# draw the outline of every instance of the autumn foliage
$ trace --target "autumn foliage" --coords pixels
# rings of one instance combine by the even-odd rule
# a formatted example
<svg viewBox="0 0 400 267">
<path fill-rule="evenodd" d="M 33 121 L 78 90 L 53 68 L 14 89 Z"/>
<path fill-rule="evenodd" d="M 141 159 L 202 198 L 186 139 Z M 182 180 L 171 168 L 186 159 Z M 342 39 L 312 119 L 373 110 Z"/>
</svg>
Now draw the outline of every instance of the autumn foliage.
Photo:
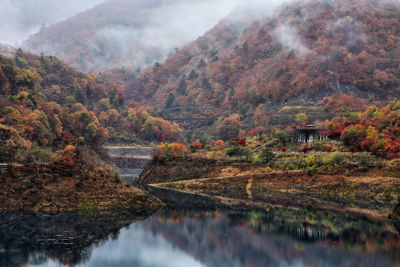
<svg viewBox="0 0 400 267">
<path fill-rule="evenodd" d="M 245 138 L 233 138 L 232 141 L 235 142 L 236 142 L 242 146 L 246 146 L 247 142 Z"/>
<path fill-rule="evenodd" d="M 379 108 L 375 106 L 369 106 L 363 113 L 359 113 L 357 116 L 345 117 L 338 117 L 326 122 L 326 126 L 329 128 L 331 137 L 339 137 L 350 147 L 352 151 L 366 151 L 392 158 L 398 157 L 400 152 L 400 101 L 394 100 L 389 105 Z"/>
<path fill-rule="evenodd" d="M 226 148 L 226 145 L 224 141 L 223 140 L 219 140 L 215 141 L 213 140 L 211 143 L 212 148 L 216 148 L 220 150 L 222 150 Z"/>
<path fill-rule="evenodd" d="M 125 86 L 122 81 L 123 71 L 116 71 L 97 75 L 93 74 L 83 74 L 65 65 L 54 57 L 37 56 L 18 50 L 14 58 L 0 57 L 0 123 L 18 134 L 12 136 L 17 136 L 30 146 L 23 154 L 14 152 L 12 157 L 7 160 L 14 161 L 36 160 L 44 157 L 39 155 L 48 153 L 44 149 L 51 151 L 59 150 L 69 145 L 88 146 L 97 151 L 103 143 L 107 141 L 121 143 L 145 140 L 152 141 L 178 141 L 182 139 L 182 131 L 178 125 L 150 115 L 145 108 L 132 101 L 126 101 Z M 14 138 L 0 145 L 0 150 L 4 154 L 12 149 L 12 141 L 18 140 Z"/>
<path fill-rule="evenodd" d="M 400 7 L 387 1 L 355 0 L 346 0 L 330 1 L 318 0 L 314 1 L 302 1 L 286 5 L 271 18 L 263 19 L 249 25 L 240 25 L 245 28 L 239 31 L 229 23 L 221 22 L 203 36 L 182 49 L 163 63 L 148 69 L 134 81 L 137 94 L 143 96 L 141 101 L 163 107 L 168 95 L 173 94 L 175 104 L 192 103 L 199 106 L 220 107 L 224 110 L 240 114 L 242 119 L 247 118 L 255 122 L 255 126 L 264 126 L 268 119 L 265 109 L 272 105 L 298 99 L 322 101 L 328 113 L 335 114 L 347 111 L 357 112 L 364 109 L 368 103 L 365 99 L 377 100 L 388 99 L 398 94 L 400 83 L 399 53 L 400 19 Z M 220 138 L 227 140 L 233 137 L 227 126 L 223 124 L 218 127 Z M 185 84 L 185 94 L 179 93 L 182 84 Z"/>
<path fill-rule="evenodd" d="M 178 143 L 170 143 L 172 144 L 165 143 L 161 143 L 157 148 L 156 154 L 155 157 L 156 159 L 164 161 L 168 161 L 177 158 L 181 158 L 185 156 L 185 155 L 188 151 L 187 147 L 182 144 Z"/>
<path fill-rule="evenodd" d="M 197 150 L 201 150 L 203 147 L 200 141 L 198 140 L 197 140 L 191 145 Z"/>
<path fill-rule="evenodd" d="M 58 166 L 59 167 L 66 168 L 66 169 L 70 168 L 74 166 L 74 159 L 76 155 L 76 147 L 71 145 L 68 145 L 65 149 L 59 152 L 52 158 L 51 163 Z"/>
</svg>

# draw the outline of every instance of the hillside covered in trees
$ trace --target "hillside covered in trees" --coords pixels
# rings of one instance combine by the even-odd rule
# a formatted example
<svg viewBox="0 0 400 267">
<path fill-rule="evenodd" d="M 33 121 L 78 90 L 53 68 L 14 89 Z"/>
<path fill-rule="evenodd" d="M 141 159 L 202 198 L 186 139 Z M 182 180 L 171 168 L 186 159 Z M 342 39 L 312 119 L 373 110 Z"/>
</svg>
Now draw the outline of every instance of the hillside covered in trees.
<svg viewBox="0 0 400 267">
<path fill-rule="evenodd" d="M 69 145 L 76 145 L 86 147 L 91 150 L 98 151 L 100 146 L 106 142 L 120 143 L 129 143 L 145 141 L 152 141 L 181 140 L 182 133 L 177 125 L 152 116 L 134 101 L 127 101 L 125 94 L 126 87 L 120 82 L 127 73 L 122 71 L 109 72 L 97 77 L 93 74 L 87 75 L 68 67 L 53 57 L 41 57 L 18 50 L 13 58 L 0 56 L 0 135 L 1 139 L 0 148 L 0 162 L 42 162 L 50 160 L 52 153 Z"/>
<path fill-rule="evenodd" d="M 180 139 L 182 135 L 177 126 L 150 116 L 149 114 L 158 115 L 163 108 L 176 106 L 191 105 L 215 108 L 225 113 L 227 117 L 219 120 L 212 128 L 196 122 L 181 125 L 186 129 L 185 136 L 190 142 L 200 138 L 205 139 L 209 137 L 227 139 L 241 135 L 256 127 L 265 127 L 269 124 L 294 124 L 296 113 L 307 113 L 312 121 L 330 119 L 348 111 L 361 112 L 371 103 L 379 105 L 392 99 L 400 92 L 400 6 L 391 1 L 381 2 L 373 0 L 351 1 L 316 0 L 290 2 L 280 7 L 274 15 L 267 15 L 268 6 L 259 3 L 257 16 L 242 16 L 252 12 L 235 10 L 203 36 L 182 48 L 164 62 L 144 70 L 142 75 L 126 69 L 117 69 L 101 73 L 85 75 L 83 83 L 88 82 L 88 86 L 70 83 L 68 92 L 61 86 L 61 95 L 69 97 L 57 99 L 53 84 L 42 92 L 47 101 L 64 105 L 66 100 L 73 113 L 80 109 L 74 105 L 77 101 L 92 110 L 99 121 L 99 129 L 104 129 L 111 142 L 125 142 L 141 136 L 149 140 L 163 141 Z M 94 17 L 98 20 L 92 30 L 86 27 L 87 32 L 76 31 L 71 43 L 63 42 L 63 47 L 51 45 L 67 55 L 88 62 L 96 62 L 102 54 L 96 54 L 86 42 L 88 37 L 96 35 L 94 30 L 110 22 L 110 18 L 118 14 L 117 24 L 130 19 L 128 24 L 144 28 L 144 17 L 155 10 L 151 9 L 161 3 L 156 1 L 135 3 L 121 0 L 117 6 L 110 1 L 65 22 L 45 29 L 27 42 L 42 44 L 43 36 L 63 41 L 58 35 L 67 34 L 69 28 L 83 29 Z M 143 17 L 129 17 L 127 11 L 140 7 Z M 85 41 L 83 50 L 74 44 L 77 39 Z M 121 62 L 116 58 L 107 58 L 106 63 L 114 62 L 121 67 Z M 149 55 L 156 55 L 156 49 L 142 53 Z M 125 49 L 114 47 L 113 51 L 124 53 Z M 85 55 L 80 57 L 75 48 Z M 138 53 L 129 52 L 137 59 Z M 76 136 L 85 136 L 83 130 Z M 126 55 L 118 54 L 124 58 L 131 60 Z M 40 60 L 51 59 L 42 56 Z M 189 117 L 194 114 L 181 114 Z M 257 9 L 257 4 L 250 9 Z"/>
<path fill-rule="evenodd" d="M 129 86 L 129 94 L 140 97 L 140 103 L 150 103 L 159 109 L 169 106 L 190 104 L 218 108 L 229 114 L 237 113 L 244 119 L 255 121 L 259 118 L 265 117 L 285 103 L 297 103 L 305 105 L 329 104 L 327 110 L 343 105 L 350 110 L 361 111 L 367 102 L 392 100 L 400 91 L 400 8 L 395 2 L 370 0 L 348 1 L 317 0 L 313 1 L 292 2 L 280 8 L 275 15 L 246 24 L 241 18 L 235 17 L 235 13 L 217 25 L 202 37 L 188 45 L 164 62 L 146 70 Z M 341 103 L 335 103 L 337 98 Z"/>
</svg>

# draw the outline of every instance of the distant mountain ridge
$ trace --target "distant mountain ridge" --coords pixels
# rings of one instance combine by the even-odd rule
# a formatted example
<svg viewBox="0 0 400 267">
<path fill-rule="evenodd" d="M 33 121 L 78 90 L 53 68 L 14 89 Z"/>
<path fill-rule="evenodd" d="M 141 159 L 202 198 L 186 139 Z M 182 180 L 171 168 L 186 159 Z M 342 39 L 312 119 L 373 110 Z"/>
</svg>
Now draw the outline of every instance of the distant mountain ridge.
<svg viewBox="0 0 400 267">
<path fill-rule="evenodd" d="M 187 0 L 109 0 L 89 10 L 79 14 L 63 22 L 43 28 L 40 32 L 32 36 L 21 45 L 23 49 L 35 53 L 56 56 L 71 66 L 81 71 L 90 72 L 109 70 L 114 68 L 127 67 L 131 69 L 142 68 L 150 66 L 156 62 L 164 60 L 182 46 L 196 38 L 213 26 L 230 11 L 215 7 L 225 6 L 231 7 L 235 1 L 221 0 L 217 1 L 201 0 L 195 2 Z M 207 7 L 216 10 L 212 12 L 207 12 Z"/>
</svg>

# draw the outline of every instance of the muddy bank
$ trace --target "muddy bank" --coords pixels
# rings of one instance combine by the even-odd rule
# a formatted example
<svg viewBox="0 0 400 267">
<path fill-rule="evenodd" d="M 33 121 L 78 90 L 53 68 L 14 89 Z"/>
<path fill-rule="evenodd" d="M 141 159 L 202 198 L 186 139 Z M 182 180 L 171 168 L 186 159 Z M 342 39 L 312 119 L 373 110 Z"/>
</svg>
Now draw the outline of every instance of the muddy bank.
<svg viewBox="0 0 400 267">
<path fill-rule="evenodd" d="M 138 212 L 148 212 L 157 209 L 163 205 L 161 201 L 154 197 L 140 190 L 121 183 L 119 177 L 108 170 L 101 167 L 91 165 L 85 162 L 79 152 L 72 148 L 63 152 L 49 163 L 20 166 L 9 166 L 4 174 L 0 175 L 0 211 L 57 211 L 90 210 L 128 209 Z"/>
<path fill-rule="evenodd" d="M 138 183 L 143 184 L 151 184 L 167 182 L 171 182 L 195 179 L 210 177 L 219 177 L 219 170 L 224 167 L 235 166 L 243 171 L 251 165 L 244 163 L 237 163 L 227 160 L 222 160 L 195 158 L 196 159 L 188 158 L 186 159 L 175 159 L 167 164 L 154 161 L 146 168 L 144 170 L 138 179 Z"/>
<path fill-rule="evenodd" d="M 368 215 L 375 217 L 386 217 L 397 203 L 397 197 L 400 193 L 400 180 L 396 178 L 381 177 L 375 178 L 366 177 L 326 176 L 321 175 L 309 176 L 300 171 L 292 172 L 275 172 L 259 174 L 239 174 L 235 176 L 209 178 L 157 184 L 152 185 L 158 187 L 179 190 L 183 192 L 189 192 L 193 194 L 216 196 L 228 199 L 240 200 L 261 206 L 267 203 L 277 205 L 295 207 L 312 207 L 321 209 L 342 210 L 348 212 L 355 212 Z"/>
</svg>

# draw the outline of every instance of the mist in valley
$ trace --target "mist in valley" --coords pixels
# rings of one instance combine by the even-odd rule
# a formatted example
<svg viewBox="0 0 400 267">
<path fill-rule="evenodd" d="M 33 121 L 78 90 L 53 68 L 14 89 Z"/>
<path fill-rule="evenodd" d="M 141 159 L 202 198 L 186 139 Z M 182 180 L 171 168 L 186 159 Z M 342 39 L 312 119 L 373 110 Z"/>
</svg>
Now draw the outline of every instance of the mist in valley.
<svg viewBox="0 0 400 267">
<path fill-rule="evenodd" d="M 63 6 L 53 3 L 47 8 L 43 7 L 47 1 L 31 0 L 24 5 L 16 0 L 8 0 L 9 19 L 4 19 L 2 33 L 3 38 L 0 42 L 20 45 L 24 50 L 33 52 L 37 54 L 53 55 L 58 57 L 70 65 L 84 72 L 99 71 L 121 67 L 128 67 L 132 69 L 143 68 L 165 60 L 180 48 L 195 40 L 223 20 L 228 23 L 235 23 L 243 27 L 253 21 L 264 17 L 273 14 L 277 7 L 289 0 L 268 1 L 254 0 L 249 1 L 239 0 L 201 0 L 197 1 L 187 0 L 111 0 L 107 1 L 87 0 L 78 7 L 71 1 Z M 36 2 L 37 7 L 31 7 Z M 84 10 L 88 10 L 78 14 L 76 13 Z M 36 23 L 27 22 L 28 19 Z"/>
<path fill-rule="evenodd" d="M 50 25 L 66 19 L 78 13 L 88 9 L 104 1 L 105 0 L 70 0 L 66 1 L 54 0 L 2 0 L 0 3 L 0 43 L 4 43 L 17 46 L 30 35 L 39 31 L 41 27 Z"/>
</svg>

